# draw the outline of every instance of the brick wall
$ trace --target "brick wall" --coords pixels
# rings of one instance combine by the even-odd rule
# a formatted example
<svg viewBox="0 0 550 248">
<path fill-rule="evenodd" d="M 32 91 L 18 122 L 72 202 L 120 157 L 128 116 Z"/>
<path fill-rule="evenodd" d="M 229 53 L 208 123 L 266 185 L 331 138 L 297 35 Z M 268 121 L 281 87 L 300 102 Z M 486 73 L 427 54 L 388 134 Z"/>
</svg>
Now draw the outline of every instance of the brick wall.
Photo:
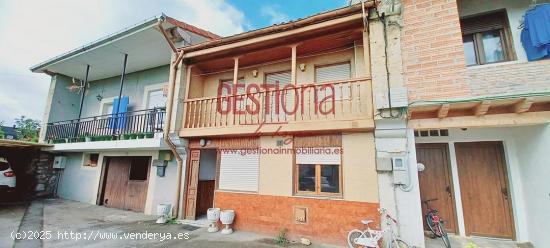
<svg viewBox="0 0 550 248">
<path fill-rule="evenodd" d="M 422 99 L 426 100 L 433 99 L 444 99 L 468 96 L 470 92 L 469 87 L 463 76 L 466 70 L 457 4 L 455 0 L 403 0 L 403 16 L 404 26 L 402 30 L 402 53 L 405 84 L 408 88 L 410 101 Z"/>
<path fill-rule="evenodd" d="M 380 204 L 337 200 L 275 196 L 252 194 L 223 192 L 217 191 L 215 195 L 215 206 L 224 209 L 233 209 L 237 213 L 234 224 L 235 230 L 244 230 L 267 234 L 275 237 L 278 233 L 280 228 L 288 228 L 287 236 L 294 240 L 303 237 L 309 238 L 313 241 L 337 244 L 346 244 L 347 235 L 350 230 L 364 227 L 359 220 L 366 219 L 373 219 L 376 223 L 371 225 L 372 228 L 378 226 L 379 221 L 378 210 Z M 306 224 L 295 224 L 294 219 L 294 206 L 307 207 L 307 216 L 308 220 Z"/>
<path fill-rule="evenodd" d="M 539 92 L 546 91 L 550 91 L 550 60 L 542 60 L 542 61 L 515 63 L 509 63 L 471 67 L 467 69 L 467 78 L 473 96 L 484 96 Z"/>
</svg>

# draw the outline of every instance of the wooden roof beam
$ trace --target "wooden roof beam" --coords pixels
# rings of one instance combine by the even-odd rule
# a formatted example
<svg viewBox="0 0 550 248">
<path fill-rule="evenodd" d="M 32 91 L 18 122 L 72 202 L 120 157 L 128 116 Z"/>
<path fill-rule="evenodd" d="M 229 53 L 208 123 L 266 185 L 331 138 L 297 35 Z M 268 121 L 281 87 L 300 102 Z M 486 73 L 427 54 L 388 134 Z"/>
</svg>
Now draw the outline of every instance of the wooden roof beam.
<svg viewBox="0 0 550 248">
<path fill-rule="evenodd" d="M 480 116 L 485 115 L 488 111 L 491 105 L 491 101 L 482 101 L 481 103 L 474 108 L 474 112 L 475 116 Z"/>
<path fill-rule="evenodd" d="M 438 118 L 443 118 L 447 117 L 450 109 L 450 104 L 448 103 L 446 104 L 441 105 L 441 106 L 438 111 Z"/>
<path fill-rule="evenodd" d="M 534 102 L 532 98 L 525 98 L 514 105 L 514 112 L 517 113 L 523 113 L 528 112 Z"/>
</svg>

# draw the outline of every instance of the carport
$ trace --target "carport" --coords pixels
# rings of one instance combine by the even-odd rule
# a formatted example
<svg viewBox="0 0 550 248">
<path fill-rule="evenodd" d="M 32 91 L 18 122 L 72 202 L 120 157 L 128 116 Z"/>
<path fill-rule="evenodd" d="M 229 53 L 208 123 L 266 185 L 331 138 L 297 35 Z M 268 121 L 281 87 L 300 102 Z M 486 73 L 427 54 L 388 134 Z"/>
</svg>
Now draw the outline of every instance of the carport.
<svg viewBox="0 0 550 248">
<path fill-rule="evenodd" d="M 7 159 L 15 173 L 16 179 L 16 190 L 11 194 L 0 198 L 0 202 L 26 199 L 35 196 L 45 196 L 50 195 L 55 191 L 55 187 L 57 176 L 57 172 L 52 168 L 53 160 L 53 155 L 49 153 L 42 151 L 42 148 L 50 147 L 52 145 L 14 140 L 8 140 L 0 139 L 0 156 Z"/>
</svg>

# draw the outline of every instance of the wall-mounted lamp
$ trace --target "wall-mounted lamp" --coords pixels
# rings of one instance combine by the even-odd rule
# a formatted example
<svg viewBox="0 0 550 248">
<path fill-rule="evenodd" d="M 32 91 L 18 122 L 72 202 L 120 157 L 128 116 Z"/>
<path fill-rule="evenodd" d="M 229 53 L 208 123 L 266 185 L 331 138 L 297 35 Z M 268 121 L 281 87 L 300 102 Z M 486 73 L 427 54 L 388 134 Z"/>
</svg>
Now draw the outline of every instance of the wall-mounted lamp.
<svg viewBox="0 0 550 248">
<path fill-rule="evenodd" d="M 206 144 L 206 140 L 204 139 L 200 139 L 199 141 L 199 145 L 202 147 L 204 147 Z"/>
<path fill-rule="evenodd" d="M 306 70 L 306 64 L 305 63 L 301 63 L 300 65 L 299 63 L 299 68 L 302 72 Z"/>
<path fill-rule="evenodd" d="M 257 77 L 258 75 L 258 70 L 254 69 L 256 70 L 252 70 L 252 73 L 253 77 Z"/>
</svg>

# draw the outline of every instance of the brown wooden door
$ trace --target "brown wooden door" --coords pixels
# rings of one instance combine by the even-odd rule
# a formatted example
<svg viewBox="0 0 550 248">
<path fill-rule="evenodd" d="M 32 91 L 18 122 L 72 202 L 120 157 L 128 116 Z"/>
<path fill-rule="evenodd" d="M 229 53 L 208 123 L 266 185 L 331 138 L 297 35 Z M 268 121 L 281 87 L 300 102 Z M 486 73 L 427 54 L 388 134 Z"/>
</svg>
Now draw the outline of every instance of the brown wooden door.
<svg viewBox="0 0 550 248">
<path fill-rule="evenodd" d="M 126 191 L 127 186 L 128 182 L 129 171 L 131 162 L 130 158 L 124 157 L 110 157 L 107 166 L 106 177 L 105 190 L 103 203 L 105 207 L 119 208 L 123 209 L 125 207 Z"/>
<path fill-rule="evenodd" d="M 125 205 L 124 209 L 140 212 L 144 211 L 145 204 L 147 195 L 149 167 L 150 167 L 150 157 L 133 157 L 130 168 L 129 178 L 127 186 L 126 193 Z"/>
<path fill-rule="evenodd" d="M 199 176 L 199 168 L 200 154 L 200 150 L 193 150 L 190 152 L 189 173 L 189 179 L 187 187 L 187 194 L 185 215 L 186 219 L 195 220 L 196 216 L 197 192 Z"/>
<path fill-rule="evenodd" d="M 513 239 L 514 235 L 513 222 L 511 212 L 511 206 L 509 198 L 507 174 L 504 159 L 503 147 L 501 142 L 476 142 L 474 143 L 456 143 L 455 145 L 459 178 L 464 217 L 466 235 L 470 235 L 494 237 L 507 238 Z"/>
<path fill-rule="evenodd" d="M 441 144 L 416 144 L 417 161 L 425 165 L 425 170 L 419 173 L 419 180 L 421 201 L 437 198 L 438 200 L 430 202 L 430 206 L 438 210 L 440 216 L 444 221 L 446 229 L 451 233 L 456 233 L 456 219 L 452 184 L 448 151 L 448 146 L 445 142 Z M 425 204 L 422 204 L 422 216 L 426 216 L 427 210 Z M 423 217 L 424 227 L 428 231 L 426 221 Z"/>
<path fill-rule="evenodd" d="M 202 181 L 199 181 L 198 184 L 197 197 L 196 216 L 204 215 L 206 214 L 208 209 L 213 207 L 214 196 L 215 186 L 215 180 L 206 180 Z"/>
</svg>

